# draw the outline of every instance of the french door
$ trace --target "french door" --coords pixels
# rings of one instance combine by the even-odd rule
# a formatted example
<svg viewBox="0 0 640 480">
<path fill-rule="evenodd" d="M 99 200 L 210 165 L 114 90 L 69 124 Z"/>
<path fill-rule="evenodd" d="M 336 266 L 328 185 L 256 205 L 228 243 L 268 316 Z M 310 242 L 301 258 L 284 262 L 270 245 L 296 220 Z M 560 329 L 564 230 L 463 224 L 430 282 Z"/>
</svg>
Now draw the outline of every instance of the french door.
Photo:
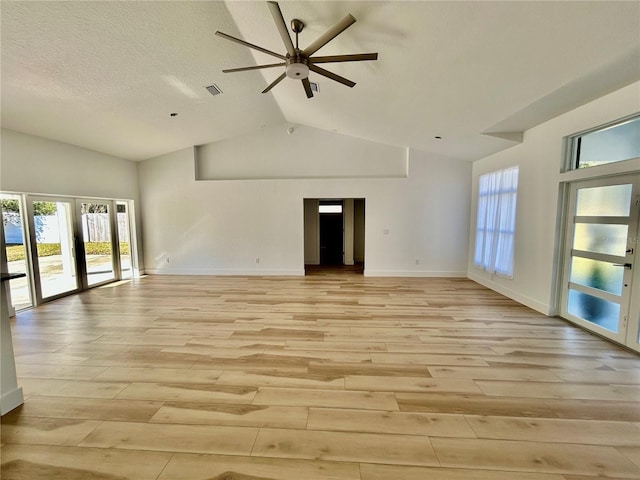
<svg viewBox="0 0 640 480">
<path fill-rule="evenodd" d="M 638 246 L 638 231 L 640 212 L 640 174 L 629 174 L 621 176 L 602 178 L 571 183 L 567 224 L 567 233 L 561 311 L 562 316 L 601 335 L 639 351 L 640 297 L 640 270 L 636 262 Z"/>
<path fill-rule="evenodd" d="M 118 242 L 114 242 L 114 233 L 117 239 L 117 223 L 115 219 L 115 202 L 105 200 L 83 199 L 76 199 L 76 206 L 79 236 L 81 243 L 79 250 L 82 260 L 79 264 L 83 281 L 83 288 L 88 288 L 110 282 L 116 279 L 119 268 Z"/>
<path fill-rule="evenodd" d="M 27 200 L 27 215 L 30 233 L 29 238 L 34 277 L 33 282 L 36 304 L 40 304 L 63 296 L 120 279 L 120 245 L 118 241 L 119 229 L 116 214 L 116 202 L 108 200 L 82 199 L 28 195 Z"/>
<path fill-rule="evenodd" d="M 35 295 L 37 304 L 79 291 L 81 286 L 78 274 L 78 265 L 75 242 L 76 237 L 75 220 L 75 201 L 69 198 L 55 197 L 39 197 L 29 196 L 27 203 L 28 218 L 34 277 Z"/>
</svg>

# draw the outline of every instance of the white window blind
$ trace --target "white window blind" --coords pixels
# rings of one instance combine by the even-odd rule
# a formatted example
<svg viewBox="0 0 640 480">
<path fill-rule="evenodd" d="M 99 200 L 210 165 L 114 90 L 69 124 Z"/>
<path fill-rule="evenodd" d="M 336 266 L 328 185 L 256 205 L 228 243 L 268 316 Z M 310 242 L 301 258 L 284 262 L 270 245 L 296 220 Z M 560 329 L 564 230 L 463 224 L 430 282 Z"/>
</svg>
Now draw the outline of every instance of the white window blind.
<svg viewBox="0 0 640 480">
<path fill-rule="evenodd" d="M 518 166 L 489 173 L 479 177 L 477 220 L 474 261 L 475 265 L 489 272 L 512 278 L 513 274 L 514 242 L 518 175 Z"/>
</svg>

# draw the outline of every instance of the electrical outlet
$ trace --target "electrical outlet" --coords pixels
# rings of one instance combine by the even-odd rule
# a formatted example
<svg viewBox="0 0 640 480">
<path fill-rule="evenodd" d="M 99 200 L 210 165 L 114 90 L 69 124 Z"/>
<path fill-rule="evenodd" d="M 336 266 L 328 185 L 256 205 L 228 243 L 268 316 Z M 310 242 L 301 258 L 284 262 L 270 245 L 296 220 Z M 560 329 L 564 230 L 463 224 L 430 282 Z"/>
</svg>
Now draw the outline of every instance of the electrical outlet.
<svg viewBox="0 0 640 480">
<path fill-rule="evenodd" d="M 420 264 L 420 260 L 418 259 L 416 259 L 415 262 L 416 265 L 419 265 Z"/>
<path fill-rule="evenodd" d="M 255 258 L 255 263 L 258 264 L 260 263 L 260 258 L 258 257 Z"/>
<path fill-rule="evenodd" d="M 166 263 L 170 263 L 170 259 L 167 255 L 166 259 Z"/>
</svg>

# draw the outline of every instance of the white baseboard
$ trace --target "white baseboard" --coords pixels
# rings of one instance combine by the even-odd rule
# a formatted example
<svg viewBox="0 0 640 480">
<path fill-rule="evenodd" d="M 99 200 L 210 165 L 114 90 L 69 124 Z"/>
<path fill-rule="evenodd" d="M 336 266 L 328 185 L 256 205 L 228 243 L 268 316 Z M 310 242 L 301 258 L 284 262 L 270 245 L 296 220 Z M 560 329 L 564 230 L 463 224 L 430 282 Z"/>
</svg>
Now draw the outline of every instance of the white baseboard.
<svg viewBox="0 0 640 480">
<path fill-rule="evenodd" d="M 372 270 L 365 267 L 364 274 L 365 276 L 374 277 L 429 277 L 466 278 L 467 276 L 467 271 L 414 271 L 386 270 Z"/>
<path fill-rule="evenodd" d="M 0 398 L 0 415 L 3 415 L 11 411 L 24 403 L 24 399 L 23 392 L 21 387 L 17 387 L 11 391 L 4 393 Z"/>
<path fill-rule="evenodd" d="M 304 276 L 305 272 L 304 269 L 289 270 L 287 269 L 262 269 L 258 270 L 248 269 L 165 269 L 147 269 L 145 273 L 151 275 L 199 275 L 222 276 Z"/>
<path fill-rule="evenodd" d="M 484 286 L 518 302 L 535 310 L 545 315 L 549 316 L 553 316 L 553 309 L 548 305 L 526 296 L 519 293 L 485 278 L 469 272 L 468 278 Z"/>
</svg>

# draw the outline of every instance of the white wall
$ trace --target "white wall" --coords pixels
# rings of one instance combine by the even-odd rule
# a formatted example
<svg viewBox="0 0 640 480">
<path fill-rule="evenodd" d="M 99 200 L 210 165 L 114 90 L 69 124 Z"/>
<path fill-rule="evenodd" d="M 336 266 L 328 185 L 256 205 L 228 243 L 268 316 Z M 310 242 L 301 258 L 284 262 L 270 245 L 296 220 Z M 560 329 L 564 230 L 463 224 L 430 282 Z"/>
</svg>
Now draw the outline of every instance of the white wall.
<svg viewBox="0 0 640 480">
<path fill-rule="evenodd" d="M 148 273 L 185 274 L 304 274 L 303 198 L 366 198 L 365 266 L 367 275 L 465 276 L 468 239 L 471 164 L 416 151 L 409 151 L 409 174 L 407 178 L 370 178 L 285 180 L 236 180 L 196 181 L 194 149 L 190 148 L 142 162 L 139 166 L 145 258 Z M 268 157 L 257 147 L 252 154 L 261 162 L 270 163 L 272 154 L 279 159 L 291 157 L 286 150 L 270 152 Z M 239 138 L 234 141 L 240 146 L 254 143 L 251 139 Z"/>
<path fill-rule="evenodd" d="M 71 145 L 9 130 L 1 129 L 0 190 L 9 192 L 32 193 L 78 197 L 91 197 L 128 200 L 133 200 L 137 209 L 139 198 L 139 192 L 137 166 L 134 162 Z M 137 219 L 138 246 L 141 245 L 139 220 Z M 143 270 L 141 254 L 139 254 L 139 267 Z"/>
<path fill-rule="evenodd" d="M 244 179 L 323 178 L 356 178 L 407 177 L 406 149 L 387 145 L 300 125 L 279 124 L 275 126 L 267 127 L 251 135 L 246 135 L 240 139 L 232 138 L 196 147 L 196 179 L 201 180 Z"/>
<path fill-rule="evenodd" d="M 545 314 L 554 314 L 555 278 L 556 225 L 559 208 L 560 174 L 564 154 L 563 137 L 630 115 L 640 110 L 640 83 L 635 83 L 531 129 L 525 132 L 523 143 L 473 163 L 472 199 L 470 229 L 474 232 L 476 220 L 478 177 L 484 173 L 515 165 L 519 166 L 519 179 L 515 243 L 514 276 L 512 280 L 490 275 L 473 265 L 473 252 L 474 234 L 470 234 L 468 271 L 470 278 Z"/>
</svg>

